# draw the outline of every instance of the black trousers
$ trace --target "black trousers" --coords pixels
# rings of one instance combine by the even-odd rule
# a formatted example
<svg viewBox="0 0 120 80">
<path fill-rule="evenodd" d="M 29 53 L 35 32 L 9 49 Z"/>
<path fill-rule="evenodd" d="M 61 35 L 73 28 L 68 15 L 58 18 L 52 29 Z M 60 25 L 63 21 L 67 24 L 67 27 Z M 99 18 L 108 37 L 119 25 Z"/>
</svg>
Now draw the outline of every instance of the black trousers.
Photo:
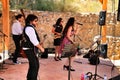
<svg viewBox="0 0 120 80">
<path fill-rule="evenodd" d="M 15 51 L 13 57 L 13 62 L 16 62 L 19 54 L 20 54 L 20 48 L 21 50 L 20 42 L 22 38 L 22 35 L 14 35 L 12 36 L 15 44 Z"/>
<path fill-rule="evenodd" d="M 29 63 L 29 67 L 27 75 L 27 80 L 37 80 L 37 78 L 39 70 L 39 61 L 34 50 L 32 49 L 28 49 L 30 50 L 24 50 L 25 53 L 28 59 Z"/>
</svg>

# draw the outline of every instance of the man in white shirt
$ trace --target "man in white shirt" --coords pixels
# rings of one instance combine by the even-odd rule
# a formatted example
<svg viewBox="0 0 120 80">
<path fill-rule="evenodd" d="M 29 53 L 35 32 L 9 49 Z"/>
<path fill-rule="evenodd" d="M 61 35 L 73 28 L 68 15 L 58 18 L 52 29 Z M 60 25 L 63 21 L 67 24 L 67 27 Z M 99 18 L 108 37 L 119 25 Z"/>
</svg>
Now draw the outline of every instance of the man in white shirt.
<svg viewBox="0 0 120 80">
<path fill-rule="evenodd" d="M 26 26 L 24 28 L 23 33 L 24 37 L 22 38 L 24 38 L 24 42 L 23 46 L 22 50 L 23 49 L 27 57 L 29 64 L 28 72 L 26 78 L 27 76 L 27 80 L 37 80 L 39 68 L 40 67 L 39 62 L 39 60 L 37 56 L 36 55 L 37 52 L 36 52 L 38 49 L 42 52 L 44 52 L 44 47 L 43 47 L 41 42 L 40 41 L 39 35 L 38 34 L 35 28 L 35 27 L 39 27 L 37 26 L 38 22 L 38 17 L 37 16 L 33 14 L 29 14 L 26 19 L 25 22 L 26 22 Z"/>
<path fill-rule="evenodd" d="M 24 19 L 23 15 L 22 14 L 18 14 L 16 17 L 15 15 L 16 21 L 15 20 L 12 26 L 12 35 L 15 45 L 16 48 L 14 53 L 13 57 L 12 61 L 13 59 L 13 63 L 18 64 L 17 58 L 18 58 L 20 51 L 20 41 L 22 38 L 23 26 L 22 27 L 21 23 Z"/>
</svg>

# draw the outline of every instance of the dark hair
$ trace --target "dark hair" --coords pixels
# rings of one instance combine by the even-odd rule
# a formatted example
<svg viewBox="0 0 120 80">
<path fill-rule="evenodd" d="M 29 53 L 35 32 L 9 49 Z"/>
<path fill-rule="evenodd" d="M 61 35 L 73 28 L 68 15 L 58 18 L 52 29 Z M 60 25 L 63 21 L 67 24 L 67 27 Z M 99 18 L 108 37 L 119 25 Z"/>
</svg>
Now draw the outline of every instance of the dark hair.
<svg viewBox="0 0 120 80">
<path fill-rule="evenodd" d="M 21 14 L 16 15 L 15 17 L 17 20 L 22 17 L 24 16 Z"/>
<path fill-rule="evenodd" d="M 63 37 L 65 37 L 65 35 L 66 35 L 68 30 L 70 26 L 74 26 L 75 19 L 73 18 L 75 17 L 70 17 L 66 24 L 66 25 L 63 31 Z"/>
<path fill-rule="evenodd" d="M 60 25 L 60 23 L 62 20 L 62 18 L 58 18 L 55 25 Z"/>
<path fill-rule="evenodd" d="M 37 16 L 33 14 L 29 14 L 25 20 L 25 24 L 28 25 L 31 23 L 29 22 L 36 20 L 34 19 L 38 19 L 38 17 Z"/>
</svg>

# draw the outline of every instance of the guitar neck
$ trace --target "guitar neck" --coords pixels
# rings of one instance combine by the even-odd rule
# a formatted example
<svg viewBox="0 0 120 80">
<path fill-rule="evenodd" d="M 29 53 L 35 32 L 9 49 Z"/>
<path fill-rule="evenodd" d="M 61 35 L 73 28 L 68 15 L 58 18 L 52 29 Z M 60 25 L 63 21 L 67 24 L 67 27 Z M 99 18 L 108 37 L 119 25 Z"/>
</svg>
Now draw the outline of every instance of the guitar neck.
<svg viewBox="0 0 120 80">
<path fill-rule="evenodd" d="M 24 18 L 24 22 L 26 18 L 24 12 L 24 11 L 25 10 L 21 9 L 20 10 Z"/>
<path fill-rule="evenodd" d="M 43 44 L 46 39 L 46 36 L 48 35 L 44 35 L 44 39 L 39 43 L 42 44 Z"/>
</svg>

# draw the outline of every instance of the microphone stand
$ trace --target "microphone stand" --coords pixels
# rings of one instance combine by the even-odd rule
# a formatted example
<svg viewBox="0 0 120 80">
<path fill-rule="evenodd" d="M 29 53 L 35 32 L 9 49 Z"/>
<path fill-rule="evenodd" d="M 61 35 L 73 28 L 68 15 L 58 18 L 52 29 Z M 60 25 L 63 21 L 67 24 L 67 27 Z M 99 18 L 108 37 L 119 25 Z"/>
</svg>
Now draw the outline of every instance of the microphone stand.
<svg viewBox="0 0 120 80">
<path fill-rule="evenodd" d="M 102 26 L 100 26 L 100 38 L 95 42 L 97 42 L 97 47 L 96 47 L 98 51 L 97 51 L 95 55 L 97 56 L 97 58 L 95 68 L 95 73 L 93 75 L 91 72 L 85 73 L 87 74 L 91 73 L 92 75 L 90 80 L 93 79 L 91 80 L 97 80 L 97 77 L 103 79 L 105 79 L 103 77 L 97 74 L 98 65 L 98 61 L 100 54 L 99 50 L 100 52 L 100 48 L 101 40 L 98 40 L 101 39 Z M 93 77 L 94 78 L 92 78 L 92 77 Z"/>
<path fill-rule="evenodd" d="M 74 34 L 74 40 L 75 42 L 75 37 L 76 37 L 81 41 L 83 40 L 77 35 L 75 36 Z M 82 53 L 79 53 L 80 47 L 79 45 L 77 49 L 77 54 L 80 55 Z M 82 65 L 82 62 L 80 61 L 75 61 L 73 62 L 81 63 Z"/>
</svg>

